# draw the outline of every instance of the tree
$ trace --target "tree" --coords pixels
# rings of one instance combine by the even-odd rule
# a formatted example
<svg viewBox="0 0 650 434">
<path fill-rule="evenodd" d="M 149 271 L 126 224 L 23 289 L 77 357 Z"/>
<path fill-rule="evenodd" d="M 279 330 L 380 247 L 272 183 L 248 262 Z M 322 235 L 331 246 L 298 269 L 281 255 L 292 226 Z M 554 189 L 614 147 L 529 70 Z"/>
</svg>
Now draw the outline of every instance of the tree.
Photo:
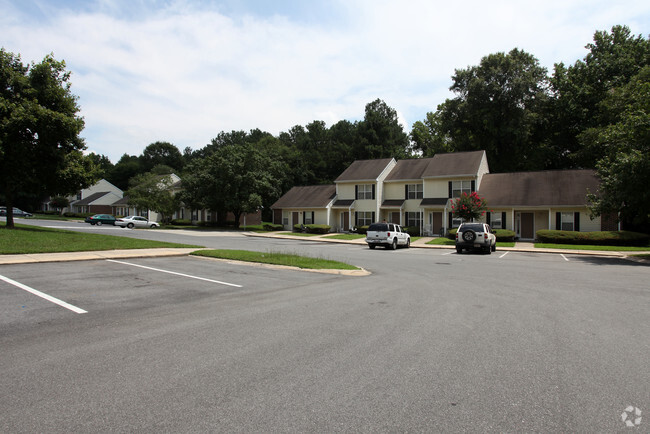
<svg viewBox="0 0 650 434">
<path fill-rule="evenodd" d="M 106 179 L 114 185 L 123 190 L 127 190 L 129 187 L 129 182 L 131 178 L 139 174 L 147 172 L 144 169 L 140 158 L 136 156 L 131 156 L 125 153 L 106 176 Z"/>
<path fill-rule="evenodd" d="M 538 169 L 542 164 L 544 151 L 540 148 L 544 105 L 548 97 L 548 82 L 546 71 L 534 56 L 518 49 L 514 49 L 507 53 L 495 53 L 482 58 L 478 66 L 456 70 L 451 88 L 458 96 L 439 105 L 436 113 L 427 117 L 429 127 L 436 135 L 433 147 L 457 151 L 485 150 L 493 172 Z M 423 129 L 418 126 L 417 135 Z"/>
<path fill-rule="evenodd" d="M 0 191 L 4 196 L 7 209 L 7 228 L 14 228 L 12 210 L 17 196 L 22 194 L 43 196 L 65 195 L 86 187 L 96 181 L 98 173 L 92 161 L 81 153 L 85 145 L 79 135 L 85 125 L 78 113 L 77 97 L 71 93 L 70 73 L 65 71 L 65 62 L 56 60 L 49 54 L 39 64 L 23 65 L 20 57 L 4 50 L 0 51 Z"/>
<path fill-rule="evenodd" d="M 240 216 L 244 213 L 252 213 L 257 211 L 265 204 L 271 203 L 280 196 L 280 180 L 286 167 L 255 145 L 245 144 L 223 144 L 206 157 L 192 162 L 186 174 L 183 183 L 184 191 L 183 198 L 198 208 L 205 208 L 218 212 L 218 218 L 223 218 L 228 211 L 232 212 L 235 218 L 235 226 L 239 227 Z"/>
<path fill-rule="evenodd" d="M 484 215 L 487 208 L 487 204 L 486 200 L 478 195 L 476 191 L 470 194 L 464 193 L 459 197 L 453 200 L 451 207 L 454 217 L 463 219 L 463 221 L 470 222 L 476 219 L 480 219 Z"/>
<path fill-rule="evenodd" d="M 158 175 L 152 172 L 149 172 L 135 176 L 130 182 L 131 186 L 126 193 L 129 205 L 141 209 L 147 209 L 161 214 L 162 221 L 167 221 L 171 215 L 180 207 L 180 200 L 172 189 L 174 181 L 170 175 Z"/>
<path fill-rule="evenodd" d="M 378 99 L 367 104 L 365 108 L 365 118 L 358 125 L 359 140 L 357 148 L 353 150 L 355 159 L 371 159 L 388 158 L 402 159 L 410 157 L 408 136 L 404 131 L 398 119 L 397 112 L 392 108 L 387 105 L 383 100 Z"/>
<path fill-rule="evenodd" d="M 612 90 L 604 101 L 600 104 L 600 108 L 613 122 L 608 125 L 587 130 L 579 137 L 586 150 L 593 149 L 604 155 L 596 164 L 597 172 L 601 180 L 600 191 L 589 194 L 592 213 L 598 215 L 614 212 L 626 226 L 638 227 L 647 232 L 647 227 L 650 222 L 650 162 L 650 66 L 646 66 L 624 86 Z"/>
<path fill-rule="evenodd" d="M 594 168 L 596 163 L 605 155 L 598 149 L 583 149 L 579 136 L 587 129 L 605 126 L 612 123 L 611 111 L 601 104 L 608 96 L 612 90 L 623 86 L 644 67 L 650 65 L 650 40 L 640 36 L 633 36 L 628 26 L 613 26 L 610 32 L 598 31 L 594 34 L 593 41 L 585 47 L 590 51 L 584 58 L 567 67 L 562 63 L 556 64 L 553 76 L 550 81 L 554 97 L 549 115 L 549 127 L 553 152 L 558 158 L 555 168 L 566 168 L 573 167 Z"/>
<path fill-rule="evenodd" d="M 424 121 L 417 121 L 413 124 L 410 136 L 413 143 L 414 151 L 423 157 L 433 157 L 435 154 L 452 152 L 453 150 L 448 136 L 444 134 L 439 112 L 428 112 Z"/>
<path fill-rule="evenodd" d="M 147 146 L 143 151 L 141 157 L 142 166 L 145 171 L 151 171 L 153 167 L 160 165 L 168 166 L 178 173 L 181 173 L 184 163 L 184 159 L 179 149 L 171 143 L 158 141 Z"/>
</svg>

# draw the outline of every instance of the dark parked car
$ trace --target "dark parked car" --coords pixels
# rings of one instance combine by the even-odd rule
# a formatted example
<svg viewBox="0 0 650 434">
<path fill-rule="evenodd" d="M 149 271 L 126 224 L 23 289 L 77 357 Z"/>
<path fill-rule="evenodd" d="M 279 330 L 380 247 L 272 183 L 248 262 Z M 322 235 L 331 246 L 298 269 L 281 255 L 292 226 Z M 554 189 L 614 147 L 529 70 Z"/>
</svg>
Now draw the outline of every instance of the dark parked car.
<svg viewBox="0 0 650 434">
<path fill-rule="evenodd" d="M 21 210 L 15 207 L 13 209 L 13 216 L 16 217 L 32 217 L 32 214 Z M 0 216 L 7 216 L 6 207 L 0 207 Z"/>
<path fill-rule="evenodd" d="M 116 217 L 112 215 L 108 214 L 97 214 L 89 217 L 86 217 L 85 222 L 89 223 L 92 225 L 100 225 L 104 224 L 115 225 Z"/>
</svg>

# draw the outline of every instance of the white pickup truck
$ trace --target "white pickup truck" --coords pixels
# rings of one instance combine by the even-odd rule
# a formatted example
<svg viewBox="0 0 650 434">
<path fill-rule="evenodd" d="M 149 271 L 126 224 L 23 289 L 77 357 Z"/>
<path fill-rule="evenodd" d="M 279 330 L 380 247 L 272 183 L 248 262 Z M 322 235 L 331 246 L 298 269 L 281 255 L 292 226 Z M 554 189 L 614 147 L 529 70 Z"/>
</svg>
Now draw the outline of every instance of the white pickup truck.
<svg viewBox="0 0 650 434">
<path fill-rule="evenodd" d="M 366 237 L 366 242 L 370 249 L 374 249 L 377 245 L 395 250 L 398 246 L 410 248 L 410 235 L 406 232 L 403 231 L 400 225 L 392 223 L 374 223 L 369 226 Z"/>
</svg>

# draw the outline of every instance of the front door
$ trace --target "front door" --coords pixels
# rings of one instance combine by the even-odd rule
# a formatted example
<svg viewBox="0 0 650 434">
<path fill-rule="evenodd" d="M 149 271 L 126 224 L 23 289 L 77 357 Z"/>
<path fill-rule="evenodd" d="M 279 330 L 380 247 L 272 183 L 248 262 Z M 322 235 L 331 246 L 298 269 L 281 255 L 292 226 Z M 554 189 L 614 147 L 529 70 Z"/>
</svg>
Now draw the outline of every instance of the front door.
<svg viewBox="0 0 650 434">
<path fill-rule="evenodd" d="M 297 212 L 293 212 L 292 215 L 292 230 L 295 225 L 299 224 L 299 213 Z"/>
<path fill-rule="evenodd" d="M 528 213 L 522 212 L 516 214 L 516 235 L 521 239 L 535 239 L 534 222 L 534 213 Z"/>
<path fill-rule="evenodd" d="M 342 231 L 348 231 L 349 229 L 349 213 L 347 212 L 342 212 L 341 215 L 341 227 Z"/>
</svg>

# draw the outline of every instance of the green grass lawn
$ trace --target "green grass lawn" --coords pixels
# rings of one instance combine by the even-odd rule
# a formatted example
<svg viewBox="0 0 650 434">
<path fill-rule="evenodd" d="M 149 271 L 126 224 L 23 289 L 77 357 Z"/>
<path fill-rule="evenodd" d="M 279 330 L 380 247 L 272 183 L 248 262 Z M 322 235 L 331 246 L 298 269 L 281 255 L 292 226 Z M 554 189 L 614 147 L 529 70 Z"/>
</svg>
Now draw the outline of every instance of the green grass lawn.
<svg viewBox="0 0 650 434">
<path fill-rule="evenodd" d="M 297 232 L 280 232 L 279 235 L 289 235 L 293 236 L 310 237 L 322 235 L 322 234 L 309 233 Z"/>
<path fill-rule="evenodd" d="M 365 238 L 365 234 L 338 234 L 334 235 L 324 236 L 323 238 L 329 239 L 344 240 L 355 240 Z"/>
<path fill-rule="evenodd" d="M 433 245 L 456 246 L 455 245 L 455 241 L 449 239 L 445 237 L 437 237 L 426 243 L 426 244 Z"/>
<path fill-rule="evenodd" d="M 15 229 L 8 229 L 4 226 L 0 226 L 0 254 L 18 254 L 84 251 L 112 250 L 121 249 L 162 248 L 198 248 L 203 246 L 170 243 L 164 242 L 98 234 L 92 234 L 17 224 Z"/>
<path fill-rule="evenodd" d="M 239 250 L 202 250 L 191 253 L 192 255 L 232 260 L 279 265 L 289 266 L 307 269 L 326 269 L 349 270 L 358 270 L 359 268 L 351 265 L 336 261 L 319 258 L 306 257 L 290 254 L 274 252 L 258 252 Z"/>
<path fill-rule="evenodd" d="M 535 243 L 536 248 L 562 249 L 573 250 L 581 250 L 604 251 L 650 251 L 650 246 L 644 247 L 620 246 L 608 246 L 586 245 L 557 244 L 543 243 Z"/>
</svg>

